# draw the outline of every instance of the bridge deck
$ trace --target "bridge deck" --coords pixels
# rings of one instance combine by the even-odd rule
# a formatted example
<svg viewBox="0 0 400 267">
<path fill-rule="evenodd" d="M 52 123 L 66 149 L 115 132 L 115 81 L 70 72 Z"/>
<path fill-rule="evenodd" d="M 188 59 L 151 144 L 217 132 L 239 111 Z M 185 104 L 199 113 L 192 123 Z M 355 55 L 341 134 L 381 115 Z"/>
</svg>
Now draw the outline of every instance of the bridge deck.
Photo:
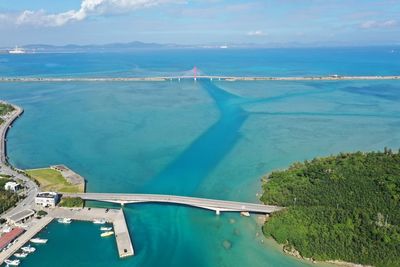
<svg viewBox="0 0 400 267">
<path fill-rule="evenodd" d="M 207 209 L 218 211 L 244 211 L 258 213 L 270 213 L 278 211 L 282 209 L 282 207 L 267 205 L 250 203 L 211 199 L 181 196 L 153 194 L 129 194 L 107 193 L 80 193 L 78 194 L 64 194 L 64 196 L 71 197 L 79 197 L 85 200 L 90 200 L 106 202 L 118 203 L 122 204 L 154 202 L 163 203 L 171 203 L 192 206 Z"/>
</svg>

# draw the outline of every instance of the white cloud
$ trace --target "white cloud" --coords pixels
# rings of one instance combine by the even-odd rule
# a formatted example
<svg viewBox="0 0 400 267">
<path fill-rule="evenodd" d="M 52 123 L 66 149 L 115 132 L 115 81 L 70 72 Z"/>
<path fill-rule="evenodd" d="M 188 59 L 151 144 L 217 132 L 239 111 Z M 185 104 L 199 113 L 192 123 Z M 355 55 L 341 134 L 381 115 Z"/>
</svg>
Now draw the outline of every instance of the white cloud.
<svg viewBox="0 0 400 267">
<path fill-rule="evenodd" d="M 0 19 L 3 17 L 13 17 L 16 24 L 21 25 L 26 24 L 42 26 L 61 26 L 71 22 L 81 21 L 91 16 L 96 16 L 108 14 L 120 14 L 129 12 L 138 9 L 151 7 L 167 3 L 180 3 L 185 2 L 182 0 L 82 0 L 80 8 L 77 10 L 71 10 L 64 12 L 52 14 L 48 14 L 44 9 L 36 11 L 26 10 L 17 15 L 0 14 Z"/>
<path fill-rule="evenodd" d="M 249 36 L 263 36 L 267 35 L 262 31 L 260 30 L 256 30 L 254 31 L 250 31 L 246 34 Z"/>
<path fill-rule="evenodd" d="M 387 28 L 397 26 L 397 24 L 398 24 L 396 20 L 391 20 L 381 21 L 369 20 L 371 21 L 367 21 L 360 24 L 360 28 L 366 29 L 377 28 Z"/>
</svg>

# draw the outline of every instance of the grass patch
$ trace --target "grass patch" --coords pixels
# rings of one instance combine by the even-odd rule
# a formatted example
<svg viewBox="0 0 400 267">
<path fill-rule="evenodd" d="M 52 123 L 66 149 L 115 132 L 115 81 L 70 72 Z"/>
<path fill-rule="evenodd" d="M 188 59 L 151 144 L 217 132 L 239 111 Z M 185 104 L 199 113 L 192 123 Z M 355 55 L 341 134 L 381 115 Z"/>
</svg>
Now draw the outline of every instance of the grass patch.
<svg viewBox="0 0 400 267">
<path fill-rule="evenodd" d="M 2 103 L 0 103 L 0 116 L 1 116 L 13 111 L 14 109 L 11 105 Z"/>
<path fill-rule="evenodd" d="M 78 185 L 73 185 L 64 178 L 59 171 L 48 168 L 43 169 L 39 169 L 27 170 L 26 173 L 38 182 L 42 191 L 50 191 L 70 193 L 82 193 L 83 189 Z"/>
<path fill-rule="evenodd" d="M 75 207 L 83 207 L 84 202 L 81 198 L 77 197 L 65 197 L 64 199 L 63 197 L 59 205 L 61 207 L 66 207 L 70 208 Z"/>
</svg>

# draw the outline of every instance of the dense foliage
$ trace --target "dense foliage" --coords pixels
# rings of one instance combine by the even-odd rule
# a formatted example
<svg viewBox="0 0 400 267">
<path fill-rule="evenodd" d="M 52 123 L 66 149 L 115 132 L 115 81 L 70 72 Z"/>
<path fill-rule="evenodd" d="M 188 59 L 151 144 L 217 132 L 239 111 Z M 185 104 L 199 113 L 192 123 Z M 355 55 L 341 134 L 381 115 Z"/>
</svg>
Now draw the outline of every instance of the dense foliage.
<svg viewBox="0 0 400 267">
<path fill-rule="evenodd" d="M 3 103 L 0 102 L 0 116 L 2 116 L 14 110 L 14 109 L 11 105 Z"/>
<path fill-rule="evenodd" d="M 84 202 L 81 198 L 77 197 L 65 197 L 64 199 L 63 197 L 59 205 L 59 206 L 64 207 L 83 207 L 84 203 Z"/>
<path fill-rule="evenodd" d="M 9 176 L 7 175 L 0 174 L 0 213 L 2 213 L 10 208 L 16 204 L 18 200 L 18 198 L 17 194 L 7 191 L 4 190 L 4 187 L 5 183 L 9 181 Z M 14 109 L 11 105 L 3 103 L 0 103 L 0 116 L 2 116 L 14 110 Z M 4 120 L 0 118 L 0 123 L 1 125 L 4 121 Z"/>
<path fill-rule="evenodd" d="M 342 154 L 325 158 L 319 158 L 301 163 L 294 163 L 288 170 L 272 172 L 263 186 L 264 192 L 261 199 L 264 203 L 284 206 L 289 208 L 273 215 L 263 228 L 265 234 L 270 235 L 288 248 L 294 248 L 304 257 L 320 260 L 340 260 L 378 266 L 400 266 L 400 155 L 385 148 L 385 152 L 381 152 Z"/>
<path fill-rule="evenodd" d="M 2 213 L 6 211 L 10 208 L 14 206 L 18 201 L 18 197 L 17 194 L 5 190 L 4 187 L 5 183 L 9 181 L 8 179 L 0 178 L 0 213 Z"/>
</svg>

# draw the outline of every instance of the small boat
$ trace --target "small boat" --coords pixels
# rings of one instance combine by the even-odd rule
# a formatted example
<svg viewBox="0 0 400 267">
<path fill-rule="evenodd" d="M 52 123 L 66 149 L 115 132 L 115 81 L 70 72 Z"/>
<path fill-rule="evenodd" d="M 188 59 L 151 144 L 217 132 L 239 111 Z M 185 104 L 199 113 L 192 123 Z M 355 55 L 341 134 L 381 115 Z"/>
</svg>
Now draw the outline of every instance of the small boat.
<svg viewBox="0 0 400 267">
<path fill-rule="evenodd" d="M 23 252 L 21 253 L 15 253 L 14 256 L 18 258 L 25 258 L 28 254 Z"/>
<path fill-rule="evenodd" d="M 109 231 L 101 233 L 101 237 L 108 237 L 114 234 L 114 232 L 112 231 Z"/>
<path fill-rule="evenodd" d="M 250 217 L 250 213 L 246 211 L 244 211 L 240 212 L 240 214 L 241 216 Z"/>
<path fill-rule="evenodd" d="M 20 264 L 20 260 L 16 259 L 17 260 L 12 260 L 6 259 L 5 262 L 7 265 L 14 266 L 18 266 Z"/>
<path fill-rule="evenodd" d="M 102 231 L 111 231 L 112 229 L 112 227 L 104 227 L 104 226 L 99 229 Z"/>
<path fill-rule="evenodd" d="M 35 238 L 31 238 L 33 239 L 30 239 L 30 242 L 38 244 L 43 244 L 47 243 L 48 239 Z"/>
<path fill-rule="evenodd" d="M 32 253 L 36 251 L 36 248 L 28 246 L 24 247 L 23 247 L 20 249 L 24 252 L 28 253 Z"/>
<path fill-rule="evenodd" d="M 93 223 L 96 224 L 105 224 L 106 223 L 105 219 L 94 219 Z"/>
<path fill-rule="evenodd" d="M 72 222 L 72 219 L 68 218 L 61 218 L 56 221 L 60 222 L 58 223 L 69 224 Z"/>
</svg>

